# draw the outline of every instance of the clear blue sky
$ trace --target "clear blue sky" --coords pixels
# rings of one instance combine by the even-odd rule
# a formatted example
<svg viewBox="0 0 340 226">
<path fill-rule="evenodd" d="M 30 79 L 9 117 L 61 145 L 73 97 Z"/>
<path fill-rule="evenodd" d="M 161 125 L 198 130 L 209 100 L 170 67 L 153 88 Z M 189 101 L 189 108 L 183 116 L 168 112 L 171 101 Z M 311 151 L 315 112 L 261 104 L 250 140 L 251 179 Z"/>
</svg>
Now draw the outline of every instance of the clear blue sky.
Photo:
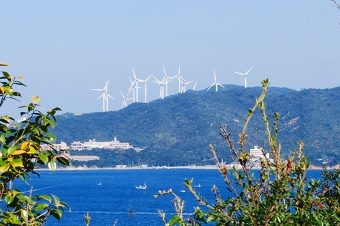
<svg viewBox="0 0 340 226">
<path fill-rule="evenodd" d="M 1 1 L 1 12 L 0 17 L 1 29 L 0 62 L 7 62 L 12 66 L 4 69 L 13 75 L 23 75 L 28 88 L 20 89 L 24 96 L 22 103 L 27 103 L 32 95 L 41 95 L 41 104 L 45 106 L 43 112 L 56 106 L 62 108 L 64 112 L 94 112 L 102 110 L 102 101 L 95 99 L 100 96 L 99 92 L 91 91 L 91 88 L 102 88 L 110 78 L 109 92 L 116 100 L 110 100 L 110 110 L 119 110 L 123 101 L 119 91 L 125 94 L 130 85 L 128 77 L 132 75 L 131 68 L 133 66 L 138 77 L 145 79 L 152 73 L 160 80 L 163 76 L 163 64 L 170 76 L 176 75 L 180 63 L 182 76 L 187 80 L 198 81 L 197 85 L 199 89 L 207 88 L 213 81 L 213 69 L 215 69 L 219 83 L 243 85 L 243 77 L 232 72 L 235 71 L 244 72 L 254 66 L 247 78 L 249 86 L 259 86 L 262 78 L 269 78 L 272 86 L 292 88 L 298 90 L 302 88 L 329 88 L 340 86 L 340 24 L 340 11 L 332 7 L 331 1 L 302 0 L 272 1 L 199 1 L 195 0 L 187 1 L 129 1 L 99 0 L 65 1 L 58 1 Z M 159 87 L 151 81 L 148 85 L 148 100 L 158 99 Z M 176 93 L 178 84 L 172 81 L 169 85 L 170 94 Z M 11 113 L 12 104 L 2 110 Z M 143 91 L 139 92 L 140 99 Z M 12 105 L 18 106 L 20 102 Z"/>
</svg>

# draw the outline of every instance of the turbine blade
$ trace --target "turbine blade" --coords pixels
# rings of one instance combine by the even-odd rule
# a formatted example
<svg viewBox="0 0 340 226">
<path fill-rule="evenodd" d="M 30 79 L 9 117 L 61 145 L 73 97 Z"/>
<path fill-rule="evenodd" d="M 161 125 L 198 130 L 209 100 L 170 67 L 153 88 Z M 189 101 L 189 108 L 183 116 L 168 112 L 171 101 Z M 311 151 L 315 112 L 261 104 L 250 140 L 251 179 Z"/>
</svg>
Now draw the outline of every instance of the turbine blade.
<svg viewBox="0 0 340 226">
<path fill-rule="evenodd" d="M 132 70 L 135 80 L 136 78 L 136 76 L 133 68 L 132 66 Z"/>
<path fill-rule="evenodd" d="M 116 99 L 109 94 L 106 96 L 109 97 L 114 100 Z"/>
<path fill-rule="evenodd" d="M 253 67 L 253 66 L 244 74 L 247 75 L 248 74 Z"/>
<path fill-rule="evenodd" d="M 193 88 L 194 91 L 195 89 L 197 84 L 197 80 Z"/>
<path fill-rule="evenodd" d="M 119 91 L 123 98 L 125 99 L 125 96 L 121 93 L 123 92 Z"/>
<path fill-rule="evenodd" d="M 152 74 L 144 81 L 146 82 L 154 75 Z"/>
<path fill-rule="evenodd" d="M 216 84 L 214 82 L 207 90 L 207 91 Z"/>
<path fill-rule="evenodd" d="M 246 74 L 242 73 L 233 71 L 235 72 L 233 73 L 239 74 L 244 76 Z"/>
</svg>

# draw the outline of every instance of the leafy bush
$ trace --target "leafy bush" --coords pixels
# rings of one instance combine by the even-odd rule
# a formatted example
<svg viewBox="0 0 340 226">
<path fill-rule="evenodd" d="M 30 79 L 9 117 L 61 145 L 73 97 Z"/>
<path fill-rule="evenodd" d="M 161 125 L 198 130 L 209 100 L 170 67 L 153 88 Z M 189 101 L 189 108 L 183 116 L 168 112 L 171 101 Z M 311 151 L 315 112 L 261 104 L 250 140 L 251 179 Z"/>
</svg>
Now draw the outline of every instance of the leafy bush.
<svg viewBox="0 0 340 226">
<path fill-rule="evenodd" d="M 33 186 L 27 196 L 21 191 L 17 189 L 13 189 L 13 183 L 17 180 L 21 180 L 28 184 L 27 180 L 33 174 L 39 175 L 36 169 L 43 165 L 47 165 L 51 170 L 55 170 L 57 161 L 65 166 L 69 164 L 68 160 L 58 155 L 59 153 L 52 145 L 56 138 L 49 131 L 49 127 L 54 127 L 56 123 L 56 119 L 55 115 L 59 108 L 55 108 L 44 114 L 37 109 L 38 105 L 39 97 L 33 95 L 32 100 L 34 102 L 20 108 L 25 109 L 21 113 L 22 120 L 16 121 L 13 117 L 6 115 L 0 117 L 0 206 L 4 209 L 0 209 L 0 225 L 41 225 L 46 221 L 48 216 L 52 216 L 60 220 L 62 215 L 63 208 L 69 208 L 67 204 L 59 200 L 58 196 L 50 195 L 32 195 Z M 0 108 L 9 99 L 21 98 L 21 94 L 13 89 L 17 86 L 25 86 L 21 81 L 23 77 L 12 77 L 8 72 L 2 71 L 0 90 Z M 49 150 L 44 150 L 42 145 L 47 145 Z M 1 63 L 0 66 L 7 66 L 7 64 Z"/>
<path fill-rule="evenodd" d="M 239 146 L 237 150 L 225 125 L 221 127 L 221 134 L 239 167 L 230 168 L 224 163 L 219 161 L 217 154 L 212 145 L 210 147 L 215 159 L 218 168 L 223 177 L 230 195 L 223 200 L 218 189 L 215 185 L 211 189 L 215 196 L 215 203 L 209 203 L 197 193 L 192 185 L 193 180 L 185 180 L 185 185 L 195 198 L 199 204 L 205 208 L 196 207 L 192 216 L 186 220 L 183 216 L 184 201 L 171 190 L 158 192 L 155 197 L 170 194 L 175 197 L 173 201 L 177 213 L 167 223 L 164 212 L 158 211 L 165 225 L 199 225 L 211 223 L 218 225 L 339 225 L 340 221 L 340 184 L 339 180 L 340 170 L 328 170 L 324 167 L 321 180 L 307 180 L 306 173 L 310 165 L 303 152 L 303 143 L 299 142 L 297 150 L 292 152 L 288 158 L 282 159 L 280 155 L 281 151 L 277 138 L 278 134 L 279 113 L 274 113 L 273 127 L 271 126 L 266 111 L 266 106 L 264 100 L 269 85 L 268 80 L 262 80 L 262 93 L 256 102 L 253 108 L 249 109 L 242 132 L 239 136 Z M 245 149 L 247 134 L 247 126 L 257 108 L 261 111 L 267 138 L 262 148 L 263 156 L 260 160 L 259 167 L 255 168 L 254 159 Z M 271 153 L 273 160 L 266 157 L 265 153 Z M 257 169 L 258 174 L 254 175 Z"/>
</svg>

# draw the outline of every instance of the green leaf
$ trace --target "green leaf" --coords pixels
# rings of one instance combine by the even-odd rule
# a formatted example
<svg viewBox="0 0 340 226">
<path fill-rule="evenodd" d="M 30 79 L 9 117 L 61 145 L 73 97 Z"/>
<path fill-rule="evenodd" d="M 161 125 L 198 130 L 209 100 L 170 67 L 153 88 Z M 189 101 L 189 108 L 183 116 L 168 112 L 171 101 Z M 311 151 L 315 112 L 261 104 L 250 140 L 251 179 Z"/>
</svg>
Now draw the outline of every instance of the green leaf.
<svg viewBox="0 0 340 226">
<path fill-rule="evenodd" d="M 7 171 L 9 169 L 10 165 L 8 162 L 2 162 L 0 168 L 0 172 L 3 173 Z"/>
<path fill-rule="evenodd" d="M 44 209 L 48 207 L 50 205 L 46 204 L 38 204 L 35 208 L 35 210 L 39 211 Z"/>
<path fill-rule="evenodd" d="M 174 216 L 170 219 L 168 223 L 169 223 L 170 226 L 174 225 L 178 223 L 181 223 L 182 221 L 180 217 L 176 215 Z"/>
<path fill-rule="evenodd" d="M 68 160 L 66 158 L 62 157 L 57 157 L 56 159 L 60 164 L 68 166 L 70 165 Z"/>
<path fill-rule="evenodd" d="M 38 155 L 39 159 L 45 163 L 43 164 L 47 164 L 48 160 L 48 158 L 46 154 L 42 152 L 41 151 Z"/>
<path fill-rule="evenodd" d="M 14 159 L 9 163 L 14 167 L 23 167 L 23 164 L 21 159 L 17 158 L 15 159 Z"/>
<path fill-rule="evenodd" d="M 21 215 L 21 216 L 24 220 L 25 221 L 29 220 L 28 219 L 28 214 L 27 210 L 23 209 L 20 209 Z"/>
<path fill-rule="evenodd" d="M 41 195 L 40 194 L 39 199 L 43 199 L 51 203 L 52 202 L 52 198 L 50 196 L 46 195 Z"/>
<path fill-rule="evenodd" d="M 7 155 L 11 155 L 12 153 L 16 151 L 16 148 L 11 146 L 12 147 L 9 147 L 7 151 Z"/>
<path fill-rule="evenodd" d="M 62 214 L 61 210 L 57 209 L 51 211 L 51 215 L 55 217 L 56 219 L 60 220 L 62 215 Z"/>
</svg>

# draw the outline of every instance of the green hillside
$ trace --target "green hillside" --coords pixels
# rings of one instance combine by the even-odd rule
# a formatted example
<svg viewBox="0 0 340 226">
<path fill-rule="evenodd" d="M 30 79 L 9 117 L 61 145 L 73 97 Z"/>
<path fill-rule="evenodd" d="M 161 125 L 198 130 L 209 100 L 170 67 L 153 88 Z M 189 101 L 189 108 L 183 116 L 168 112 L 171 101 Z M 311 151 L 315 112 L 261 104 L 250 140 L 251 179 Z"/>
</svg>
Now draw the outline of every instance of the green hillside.
<svg viewBox="0 0 340 226">
<path fill-rule="evenodd" d="M 94 138 L 98 141 L 110 141 L 115 135 L 122 142 L 128 142 L 136 147 L 145 147 L 146 149 L 139 153 L 132 150 L 128 151 L 93 150 L 89 151 L 72 151 L 72 155 L 101 155 L 100 163 L 87 163 L 102 166 L 112 166 L 118 164 L 132 164 L 167 165 L 202 164 L 213 164 L 208 144 L 213 144 L 221 157 L 230 163 L 229 152 L 219 134 L 219 126 L 226 124 L 236 143 L 241 130 L 249 108 L 253 106 L 256 97 L 260 95 L 262 88 L 256 87 L 245 89 L 239 86 L 227 85 L 225 89 L 218 92 L 192 91 L 153 101 L 147 104 L 135 103 L 121 110 L 112 112 L 103 112 L 83 114 L 79 116 L 69 113 L 58 116 L 58 125 L 53 132 L 58 137 L 58 142 L 63 141 L 69 144 L 74 141 L 84 142 Z M 270 114 L 277 112 L 281 114 L 279 139 L 282 144 L 282 150 L 284 154 L 296 149 L 298 140 L 303 140 L 305 144 L 305 151 L 314 164 L 318 163 L 317 158 L 332 159 L 336 162 L 340 160 L 338 155 L 340 132 L 340 120 L 337 112 L 340 108 L 340 87 L 331 89 L 307 89 L 300 91 L 296 91 L 285 88 L 270 88 L 266 101 Z M 254 145 L 262 145 L 265 138 L 260 112 L 256 112 L 248 130 L 248 149 Z"/>
</svg>

